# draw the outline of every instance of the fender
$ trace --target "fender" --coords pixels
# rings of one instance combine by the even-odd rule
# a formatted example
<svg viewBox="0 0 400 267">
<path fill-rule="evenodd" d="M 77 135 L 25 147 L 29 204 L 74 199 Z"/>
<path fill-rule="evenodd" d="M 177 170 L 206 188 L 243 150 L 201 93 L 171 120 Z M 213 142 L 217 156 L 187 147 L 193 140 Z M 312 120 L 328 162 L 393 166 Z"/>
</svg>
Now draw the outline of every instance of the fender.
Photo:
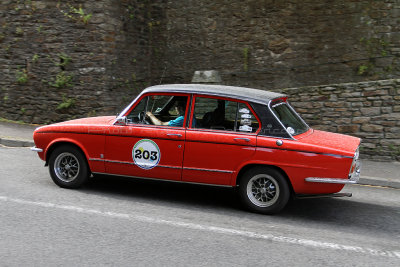
<svg viewBox="0 0 400 267">
<path fill-rule="evenodd" d="M 58 144 L 59 143 L 71 143 L 79 147 L 84 154 L 87 161 L 88 161 L 89 156 L 87 151 L 81 143 L 74 139 L 68 138 L 57 138 L 49 143 L 46 148 L 44 152 L 45 154 L 46 166 L 48 163 L 48 152 L 53 146 Z"/>
</svg>

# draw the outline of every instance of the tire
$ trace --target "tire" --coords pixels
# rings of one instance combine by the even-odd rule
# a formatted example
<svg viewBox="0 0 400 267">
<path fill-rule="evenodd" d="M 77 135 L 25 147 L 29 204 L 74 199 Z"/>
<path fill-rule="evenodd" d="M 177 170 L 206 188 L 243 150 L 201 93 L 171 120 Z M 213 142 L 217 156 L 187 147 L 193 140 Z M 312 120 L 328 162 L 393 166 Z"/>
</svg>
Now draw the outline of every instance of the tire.
<svg viewBox="0 0 400 267">
<path fill-rule="evenodd" d="M 75 147 L 67 145 L 63 145 L 56 148 L 51 154 L 49 160 L 49 169 L 50 175 L 55 184 L 63 188 L 75 189 L 80 187 L 88 180 L 90 172 L 87 162 L 85 157 L 81 151 Z"/>
<path fill-rule="evenodd" d="M 266 167 L 256 167 L 245 172 L 240 181 L 239 188 L 239 195 L 245 207 L 251 211 L 264 214 L 275 214 L 282 210 L 286 205 L 290 196 L 290 191 L 289 186 L 286 180 L 280 172 L 274 169 Z"/>
</svg>

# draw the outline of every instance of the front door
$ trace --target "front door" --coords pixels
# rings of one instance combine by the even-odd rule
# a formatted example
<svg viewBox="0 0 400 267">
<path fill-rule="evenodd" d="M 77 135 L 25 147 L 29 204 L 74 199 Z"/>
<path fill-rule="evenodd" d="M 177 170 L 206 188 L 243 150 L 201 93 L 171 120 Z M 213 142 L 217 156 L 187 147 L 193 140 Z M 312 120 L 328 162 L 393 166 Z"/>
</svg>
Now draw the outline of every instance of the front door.
<svg viewBox="0 0 400 267">
<path fill-rule="evenodd" d="M 107 173 L 119 175 L 174 180 L 181 180 L 185 133 L 184 123 L 188 96 L 183 95 L 159 94 L 144 95 L 125 115 L 127 119 L 127 125 L 115 125 L 110 127 L 109 133 L 106 138 L 105 151 L 105 165 Z M 184 103 L 184 108 L 178 107 L 179 103 Z"/>
</svg>

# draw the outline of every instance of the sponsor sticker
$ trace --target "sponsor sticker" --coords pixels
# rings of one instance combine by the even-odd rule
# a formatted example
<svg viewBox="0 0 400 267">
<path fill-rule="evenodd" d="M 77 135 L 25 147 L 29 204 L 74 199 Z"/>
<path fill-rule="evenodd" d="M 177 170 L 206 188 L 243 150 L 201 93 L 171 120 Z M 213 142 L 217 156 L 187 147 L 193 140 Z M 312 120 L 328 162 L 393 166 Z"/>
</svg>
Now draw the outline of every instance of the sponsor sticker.
<svg viewBox="0 0 400 267">
<path fill-rule="evenodd" d="M 241 113 L 249 114 L 250 113 L 249 109 L 245 108 L 242 108 L 238 111 Z"/>
<path fill-rule="evenodd" d="M 135 164 L 140 168 L 148 170 L 153 168 L 157 166 L 160 160 L 161 156 L 160 150 L 157 144 L 153 141 L 149 139 L 142 139 L 137 142 L 133 147 L 132 152 L 132 157 Z"/>
<path fill-rule="evenodd" d="M 251 125 L 251 120 L 247 119 L 242 119 L 240 122 L 241 125 Z"/>
<path fill-rule="evenodd" d="M 239 127 L 239 131 L 252 132 L 252 127 L 247 125 L 243 125 Z"/>
</svg>

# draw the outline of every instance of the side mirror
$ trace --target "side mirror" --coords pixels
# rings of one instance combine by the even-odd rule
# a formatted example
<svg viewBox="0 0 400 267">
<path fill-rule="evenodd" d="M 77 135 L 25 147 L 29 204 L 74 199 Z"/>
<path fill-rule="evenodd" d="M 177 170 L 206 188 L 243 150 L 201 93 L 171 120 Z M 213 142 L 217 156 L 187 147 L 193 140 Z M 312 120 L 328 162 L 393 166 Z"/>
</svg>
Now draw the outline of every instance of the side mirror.
<svg viewBox="0 0 400 267">
<path fill-rule="evenodd" d="M 123 126 L 127 125 L 127 118 L 125 116 L 117 118 L 116 123 L 115 121 L 114 125 Z"/>
</svg>

